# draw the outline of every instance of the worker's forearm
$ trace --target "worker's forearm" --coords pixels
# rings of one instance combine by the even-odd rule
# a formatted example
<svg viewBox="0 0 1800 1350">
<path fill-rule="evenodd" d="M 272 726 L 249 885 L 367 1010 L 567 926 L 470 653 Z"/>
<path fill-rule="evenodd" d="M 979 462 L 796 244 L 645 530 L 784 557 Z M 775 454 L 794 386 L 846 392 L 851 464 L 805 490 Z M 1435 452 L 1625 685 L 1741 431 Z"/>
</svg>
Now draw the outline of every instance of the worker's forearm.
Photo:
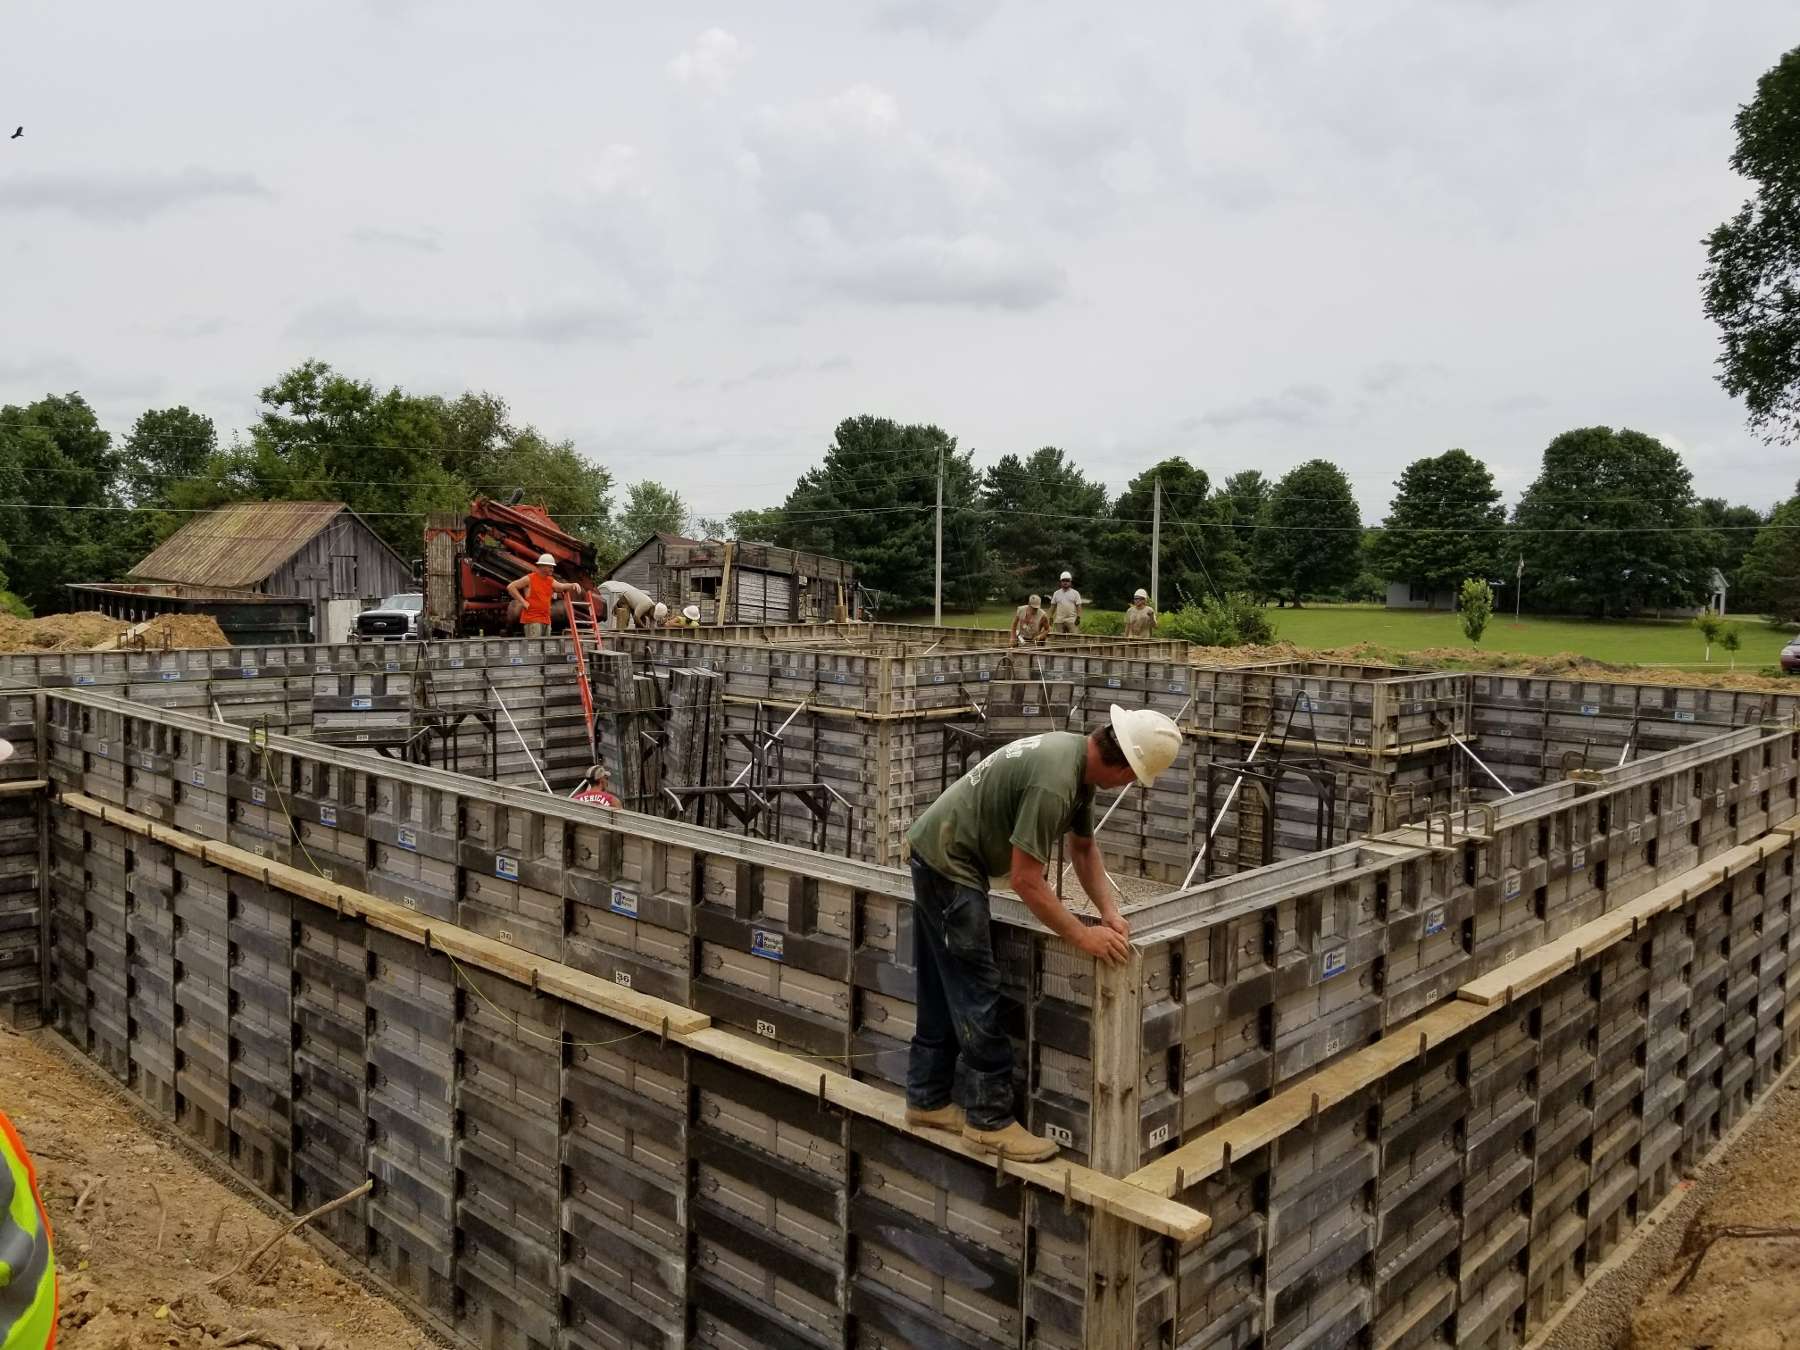
<svg viewBox="0 0 1800 1350">
<path fill-rule="evenodd" d="M 1029 874 L 1015 874 L 1010 878 L 1015 890 L 1036 918 L 1054 934 L 1071 941 L 1083 926 L 1057 898 L 1041 875 Z"/>
</svg>

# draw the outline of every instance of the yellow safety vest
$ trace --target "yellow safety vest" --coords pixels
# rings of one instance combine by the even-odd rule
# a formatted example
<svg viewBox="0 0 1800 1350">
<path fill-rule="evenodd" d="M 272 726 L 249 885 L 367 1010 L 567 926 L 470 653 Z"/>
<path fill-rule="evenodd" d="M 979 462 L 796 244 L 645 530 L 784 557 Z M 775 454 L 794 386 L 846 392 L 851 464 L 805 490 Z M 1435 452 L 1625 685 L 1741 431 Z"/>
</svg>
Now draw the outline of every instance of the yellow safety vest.
<svg viewBox="0 0 1800 1350">
<path fill-rule="evenodd" d="M 49 1222 L 38 1195 L 32 1164 L 11 1122 L 0 1112 L 0 1218 L 0 1347 L 4 1350 L 46 1350 L 54 1345 L 57 1291 Z"/>
</svg>

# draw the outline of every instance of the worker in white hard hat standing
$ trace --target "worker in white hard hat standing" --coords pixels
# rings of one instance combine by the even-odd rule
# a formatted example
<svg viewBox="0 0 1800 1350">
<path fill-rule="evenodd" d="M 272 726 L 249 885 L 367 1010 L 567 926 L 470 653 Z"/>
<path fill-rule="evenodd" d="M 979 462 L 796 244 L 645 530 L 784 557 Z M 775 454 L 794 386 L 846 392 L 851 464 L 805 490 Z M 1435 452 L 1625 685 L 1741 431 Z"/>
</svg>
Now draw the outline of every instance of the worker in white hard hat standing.
<svg viewBox="0 0 1800 1350">
<path fill-rule="evenodd" d="M 1108 725 L 1091 735 L 1055 731 L 1021 739 L 993 752 L 936 799 L 908 830 L 913 888 L 913 938 L 917 1012 L 906 1086 L 908 1124 L 958 1132 L 973 1143 L 1016 1160 L 1043 1160 L 1057 1152 L 1055 1143 L 1030 1133 L 1016 1119 L 1013 1094 L 1013 1048 L 1001 1020 L 1001 978 L 989 930 L 989 878 L 1004 877 L 1040 922 L 1083 954 L 1112 964 L 1126 959 L 1129 933 L 1094 840 L 1094 792 L 1137 782 L 1146 787 L 1174 761 L 1182 740 L 1174 721 L 1159 712 L 1112 707 Z M 1085 925 L 1064 907 L 1046 880 L 1045 869 L 1066 834 L 1068 858 L 1101 919 L 1098 925 Z"/>
<path fill-rule="evenodd" d="M 600 583 L 597 588 L 618 629 L 655 627 L 667 613 L 667 608 L 639 588 L 618 580 L 608 580 Z M 664 611 L 660 617 L 656 612 L 659 607 Z"/>
<path fill-rule="evenodd" d="M 519 607 L 519 620 L 527 637 L 542 637 L 549 635 L 552 619 L 552 606 L 556 596 L 569 593 L 580 593 L 582 587 L 577 583 L 558 580 L 554 575 L 555 559 L 549 552 L 539 555 L 533 571 L 516 579 L 507 586 L 507 592 Z"/>
<path fill-rule="evenodd" d="M 1140 588 L 1135 591 L 1133 600 L 1124 617 L 1124 635 L 1128 638 L 1150 638 L 1154 633 L 1157 617 L 1149 602 L 1147 590 Z"/>
<path fill-rule="evenodd" d="M 1012 644 L 1025 646 L 1042 645 L 1049 628 L 1049 616 L 1042 606 L 1041 598 L 1034 594 L 1028 597 L 1027 603 L 1017 608 L 1011 627 Z"/>
<path fill-rule="evenodd" d="M 1078 632 L 1083 602 L 1080 592 L 1073 587 L 1071 572 L 1065 571 L 1060 575 L 1058 588 L 1050 594 L 1051 631 L 1061 634 L 1073 634 Z"/>
</svg>

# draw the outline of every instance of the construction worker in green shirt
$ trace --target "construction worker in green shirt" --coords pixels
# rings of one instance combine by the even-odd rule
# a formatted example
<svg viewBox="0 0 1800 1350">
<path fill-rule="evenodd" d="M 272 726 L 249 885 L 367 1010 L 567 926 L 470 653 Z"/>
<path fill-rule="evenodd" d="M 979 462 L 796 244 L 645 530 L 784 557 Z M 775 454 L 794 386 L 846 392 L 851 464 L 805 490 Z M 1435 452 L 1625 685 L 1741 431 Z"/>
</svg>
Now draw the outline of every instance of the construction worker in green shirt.
<svg viewBox="0 0 1800 1350">
<path fill-rule="evenodd" d="M 957 1132 L 972 1143 L 1015 1160 L 1043 1160 L 1058 1151 L 1055 1143 L 1027 1131 L 1016 1119 L 1013 1096 L 1014 1051 L 1000 1015 L 1001 979 L 989 930 L 989 879 L 1003 876 L 1043 926 L 1083 954 L 1113 964 L 1127 956 L 1129 932 L 1093 837 L 1092 799 L 1098 790 L 1150 783 L 1174 761 L 1182 741 L 1174 721 L 1158 711 L 1112 707 L 1108 725 L 1088 736 L 1058 731 L 1022 738 L 993 752 L 939 796 L 908 830 L 913 887 L 913 939 L 917 1010 L 906 1084 L 907 1123 Z M 1064 835 L 1073 869 L 1100 916 L 1099 925 L 1086 925 L 1065 908 L 1045 879 L 1045 869 Z"/>
</svg>

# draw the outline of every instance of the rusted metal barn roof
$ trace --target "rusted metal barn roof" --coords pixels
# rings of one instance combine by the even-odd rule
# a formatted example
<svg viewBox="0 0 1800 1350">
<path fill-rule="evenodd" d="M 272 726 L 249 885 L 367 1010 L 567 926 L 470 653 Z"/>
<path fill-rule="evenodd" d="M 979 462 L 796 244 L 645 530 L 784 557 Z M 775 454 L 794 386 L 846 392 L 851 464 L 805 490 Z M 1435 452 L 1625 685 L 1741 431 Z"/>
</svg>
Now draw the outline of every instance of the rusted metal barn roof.
<svg viewBox="0 0 1800 1350">
<path fill-rule="evenodd" d="M 343 513 L 355 517 L 342 502 L 246 502 L 226 505 L 189 521 L 128 572 L 131 579 L 184 583 L 192 586 L 245 587 L 262 583 Z"/>
</svg>

